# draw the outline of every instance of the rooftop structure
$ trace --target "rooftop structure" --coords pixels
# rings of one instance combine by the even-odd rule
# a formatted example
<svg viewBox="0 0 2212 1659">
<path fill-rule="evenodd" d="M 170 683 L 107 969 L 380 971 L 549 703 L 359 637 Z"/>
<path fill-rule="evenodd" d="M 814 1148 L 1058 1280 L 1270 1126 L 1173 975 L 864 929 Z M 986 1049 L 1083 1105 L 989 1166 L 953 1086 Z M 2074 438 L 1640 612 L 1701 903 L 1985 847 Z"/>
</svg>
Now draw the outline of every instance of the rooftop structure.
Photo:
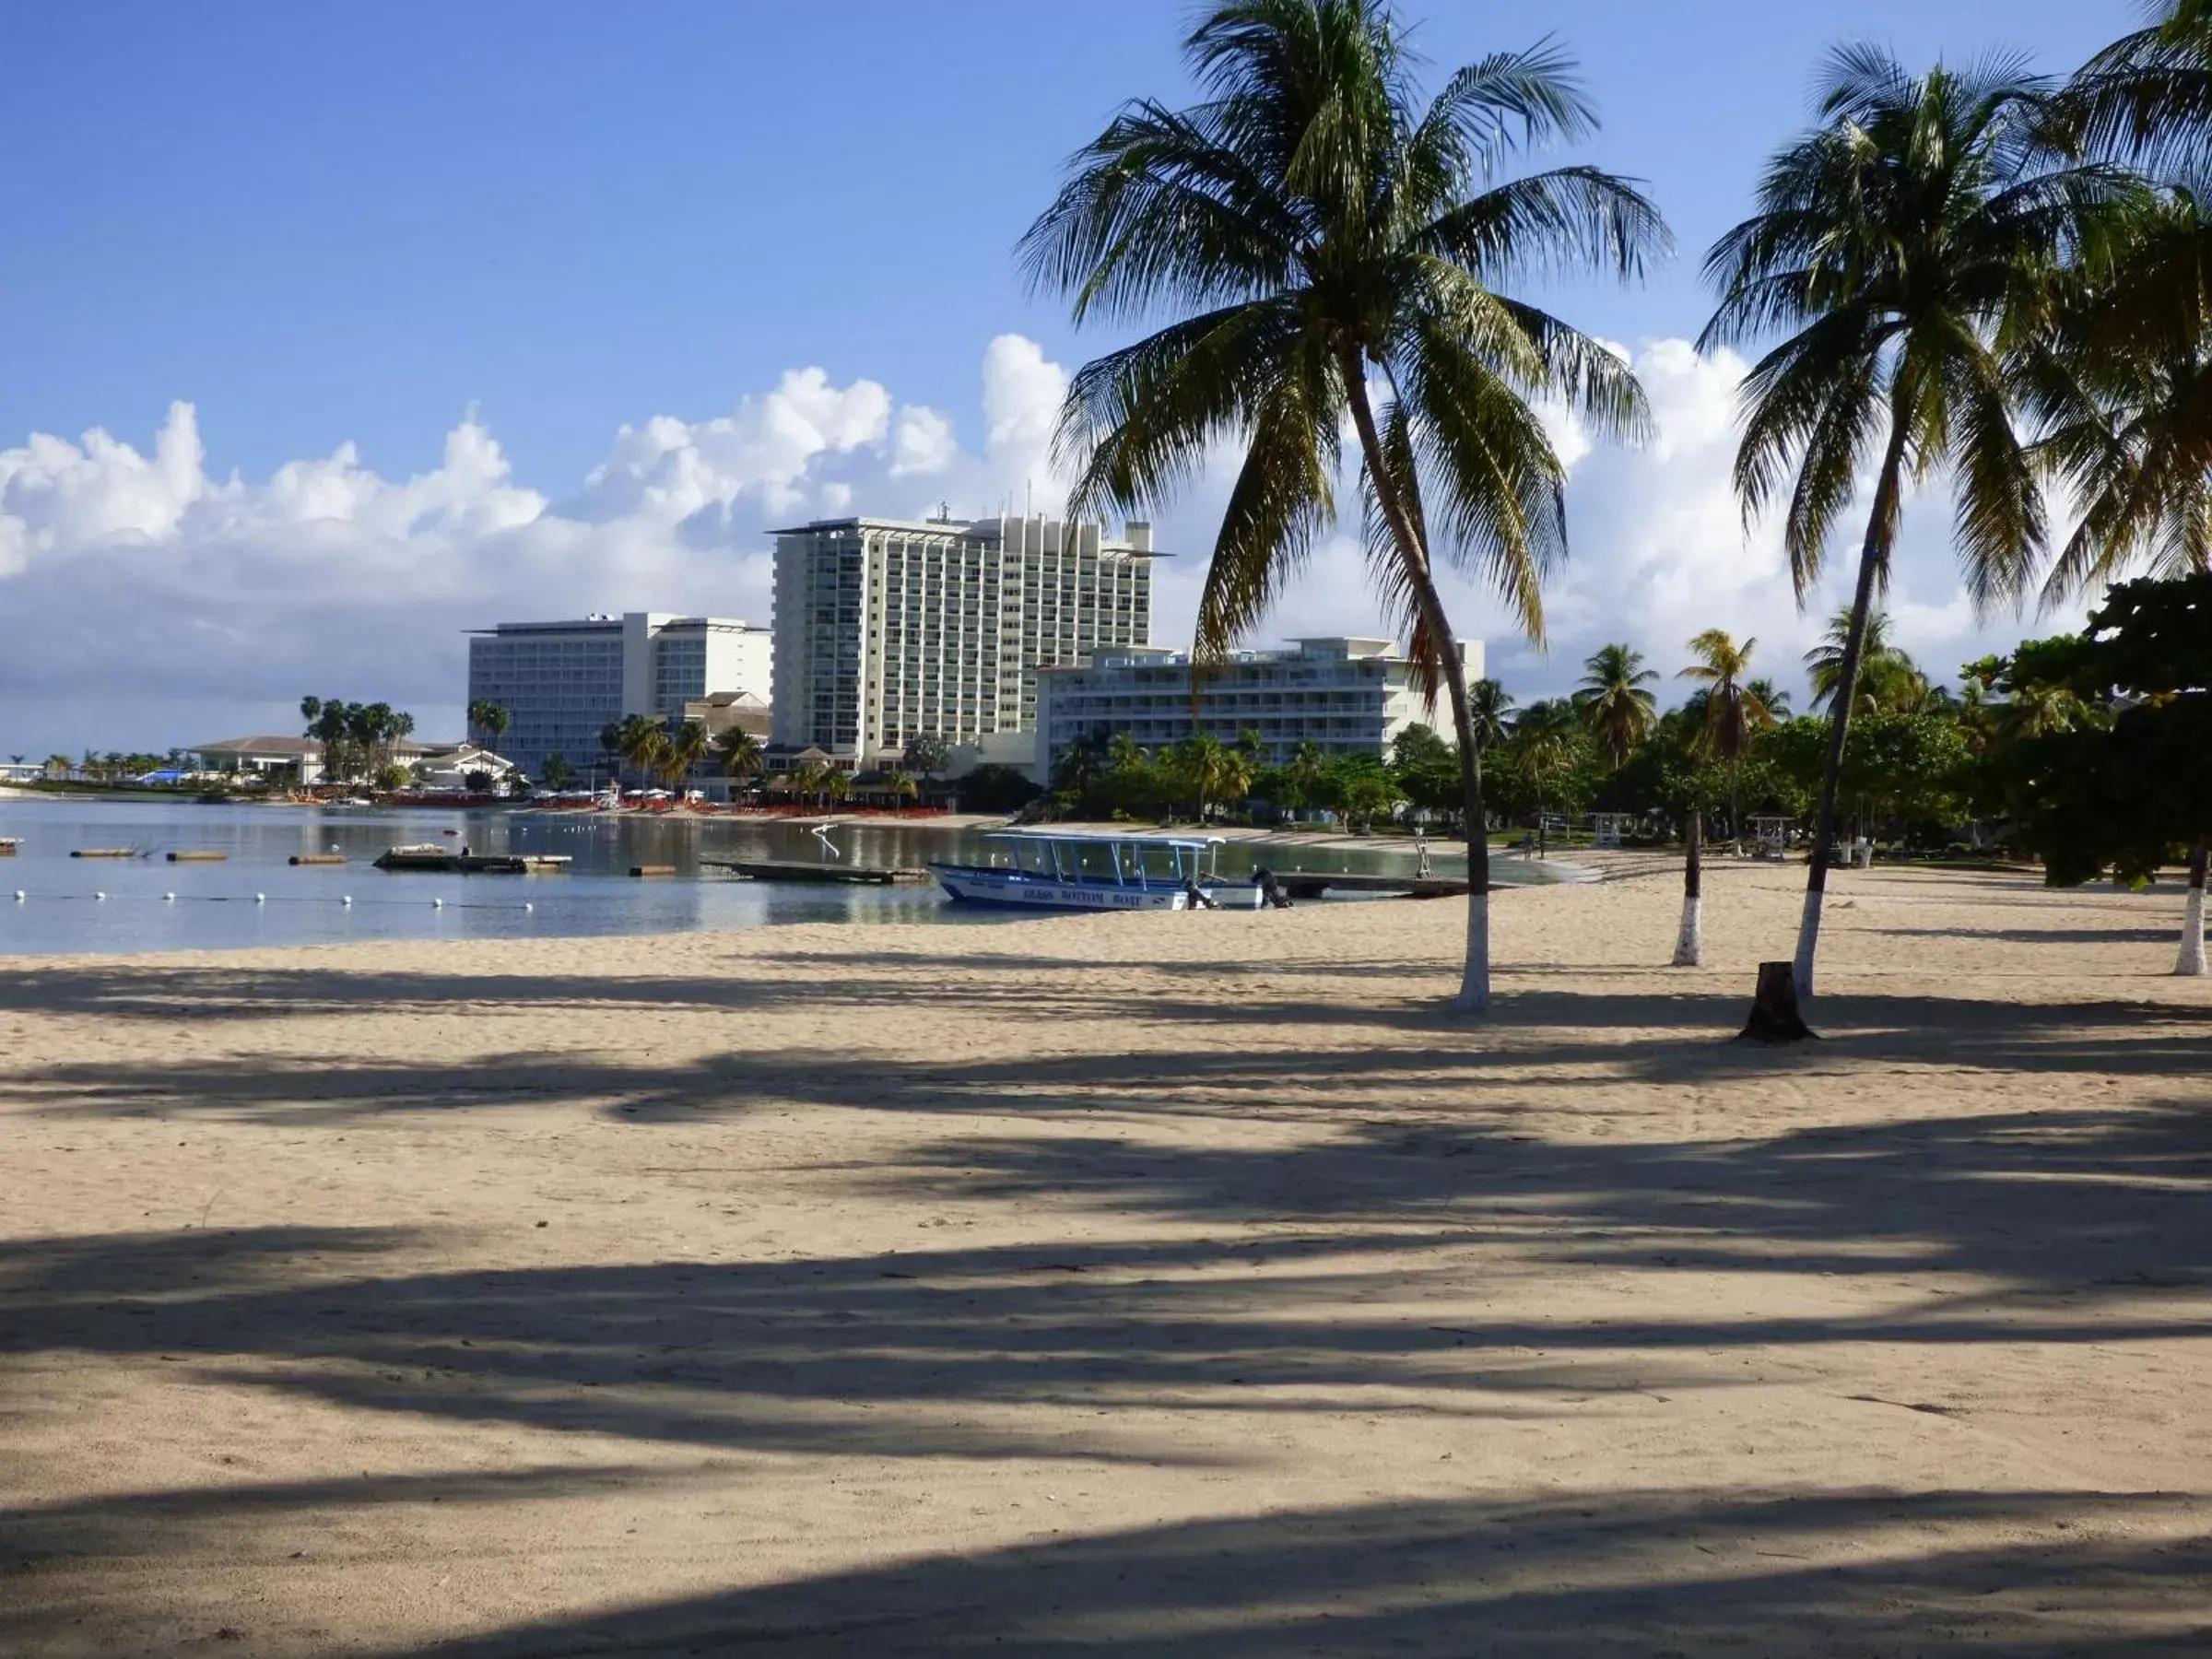
<svg viewBox="0 0 2212 1659">
<path fill-rule="evenodd" d="M 632 713 L 681 719 L 688 705 L 721 693 L 764 694 L 770 680 L 770 631 L 737 619 L 641 612 L 560 621 L 501 624 L 470 637 L 468 700 L 498 702 L 510 716 L 500 749 L 534 779 L 552 755 L 559 755 L 581 775 L 608 764 L 598 735 L 605 726 Z"/>
<path fill-rule="evenodd" d="M 1451 740 L 1450 712 L 1442 695 L 1432 710 L 1413 683 L 1411 664 L 1392 640 L 1325 636 L 1292 641 L 1286 650 L 1238 652 L 1225 664 L 1204 669 L 1194 691 L 1191 660 L 1186 653 L 1153 648 L 1105 652 L 1088 664 L 1050 667 L 1041 672 L 1036 764 L 1040 780 L 1048 779 L 1065 750 L 1096 732 L 1125 734 L 1145 747 L 1157 749 L 1205 732 L 1229 742 L 1256 732 L 1266 764 L 1284 764 L 1301 744 L 1311 742 L 1328 755 L 1385 755 L 1396 735 L 1410 724 L 1426 724 Z M 1461 670 L 1470 682 L 1482 677 L 1485 656 L 1481 641 L 1460 642 Z"/>
<path fill-rule="evenodd" d="M 1131 523 L 1120 540 L 1107 538 L 1102 526 L 1037 517 L 999 517 L 970 523 L 853 518 L 821 521 L 776 532 L 773 741 L 785 749 L 816 747 L 841 757 L 862 758 L 928 732 L 964 747 L 994 733 L 1030 730 L 1037 720 L 1037 669 L 1145 643 L 1149 639 L 1151 535 L 1148 524 Z"/>
</svg>

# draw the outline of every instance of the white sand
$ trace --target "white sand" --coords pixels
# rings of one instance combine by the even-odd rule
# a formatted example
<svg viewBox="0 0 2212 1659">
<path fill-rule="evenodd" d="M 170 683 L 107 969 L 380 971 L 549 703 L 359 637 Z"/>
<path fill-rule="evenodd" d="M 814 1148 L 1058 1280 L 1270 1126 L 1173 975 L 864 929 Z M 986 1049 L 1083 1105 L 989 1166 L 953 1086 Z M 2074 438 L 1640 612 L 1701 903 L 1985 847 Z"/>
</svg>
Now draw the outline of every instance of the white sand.
<svg viewBox="0 0 2212 1659">
<path fill-rule="evenodd" d="M 1708 878 L 1704 971 L 1666 971 L 1679 898 L 1670 876 L 1502 894 L 1494 903 L 1501 1006 L 1487 1022 L 1443 1012 L 1462 912 L 1452 902 L 547 943 L 440 943 L 0 967 L 0 1653 L 2090 1653 L 2212 1652 L 2212 983 L 2171 978 L 2179 893 L 2053 895 L 2013 879 L 1839 874 L 1811 1046 L 1731 1047 L 1759 958 L 1787 955 L 1800 871 L 1721 867 Z"/>
</svg>

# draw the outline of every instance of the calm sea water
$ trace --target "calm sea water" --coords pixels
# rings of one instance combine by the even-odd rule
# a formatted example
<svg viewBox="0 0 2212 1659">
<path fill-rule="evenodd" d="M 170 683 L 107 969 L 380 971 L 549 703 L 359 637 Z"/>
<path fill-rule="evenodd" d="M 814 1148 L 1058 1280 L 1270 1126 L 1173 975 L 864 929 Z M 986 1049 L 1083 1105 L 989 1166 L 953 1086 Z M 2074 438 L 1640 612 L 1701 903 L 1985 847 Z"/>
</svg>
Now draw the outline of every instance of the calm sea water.
<svg viewBox="0 0 2212 1659">
<path fill-rule="evenodd" d="M 830 853 L 808 830 L 772 821 L 656 819 L 556 813 L 435 811 L 0 798 L 0 837 L 20 841 L 14 858 L 0 858 L 0 954 L 150 951 L 324 944 L 373 938 L 568 936 L 736 928 L 792 922 L 996 924 L 1020 913 L 950 904 L 934 884 L 886 887 L 792 885 L 738 880 L 700 863 L 702 856 L 827 860 Z M 392 845 L 435 841 L 491 853 L 569 854 L 569 874 L 528 877 L 402 874 L 375 870 L 371 861 Z M 986 861 L 978 833 L 891 826 L 841 826 L 829 833 L 847 862 L 917 866 L 933 858 Z M 1406 855 L 1305 847 L 1258 851 L 1278 867 L 1357 870 L 1404 868 Z M 130 847 L 147 855 L 127 860 L 72 860 L 72 848 Z M 336 851 L 349 857 L 344 866 L 289 866 L 290 854 Z M 224 863 L 169 864 L 166 853 L 201 848 L 227 853 Z M 1253 858 L 1234 844 L 1223 850 L 1222 870 L 1242 874 Z M 629 866 L 674 864 L 677 877 L 630 879 Z"/>
</svg>

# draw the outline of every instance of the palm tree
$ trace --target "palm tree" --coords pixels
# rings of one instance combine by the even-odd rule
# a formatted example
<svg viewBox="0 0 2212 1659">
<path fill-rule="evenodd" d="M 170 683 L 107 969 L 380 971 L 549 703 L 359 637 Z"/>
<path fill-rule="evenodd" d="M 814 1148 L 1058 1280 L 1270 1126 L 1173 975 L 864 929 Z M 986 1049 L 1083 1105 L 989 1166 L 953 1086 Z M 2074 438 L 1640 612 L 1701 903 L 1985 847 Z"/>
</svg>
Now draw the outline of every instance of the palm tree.
<svg viewBox="0 0 2212 1659">
<path fill-rule="evenodd" d="M 1704 686 L 1702 718 L 1695 743 L 1700 753 L 1728 767 L 1731 841 L 1740 845 L 1741 830 L 1738 794 L 1740 763 L 1754 731 L 1771 728 L 1776 717 L 1772 705 L 1758 688 L 1767 681 L 1746 682 L 1744 677 L 1757 645 L 1755 637 L 1737 643 L 1725 629 L 1709 629 L 1693 637 L 1688 648 L 1699 659 L 1677 675 Z"/>
<path fill-rule="evenodd" d="M 503 704 L 490 699 L 479 699 L 469 701 L 466 712 L 468 725 L 474 733 L 478 734 L 483 746 L 496 751 L 504 735 L 512 724 L 510 712 Z"/>
<path fill-rule="evenodd" d="M 1556 399 L 1599 436 L 1636 436 L 1649 426 L 1642 394 L 1627 368 L 1597 342 L 1500 288 L 1531 270 L 1605 268 L 1631 279 L 1667 241 L 1658 211 L 1627 182 L 1586 165 L 1500 179 L 1516 150 L 1591 132 L 1595 121 L 1565 54 L 1549 44 L 1467 65 L 1426 108 L 1415 104 L 1410 64 L 1386 0 L 1223 0 L 1200 18 L 1183 43 L 1203 101 L 1179 112 L 1149 100 L 1132 102 L 1075 159 L 1060 194 L 1026 233 L 1021 252 L 1033 283 L 1071 296 L 1077 322 L 1181 313 L 1160 331 L 1086 365 L 1070 385 L 1056 447 L 1075 477 L 1068 513 L 1150 512 L 1171 499 L 1224 441 L 1243 451 L 1199 602 L 1193 670 L 1218 662 L 1260 618 L 1336 516 L 1343 420 L 1356 432 L 1370 571 L 1394 622 L 1404 627 L 1422 690 L 1449 695 L 1461 759 L 1470 864 L 1469 932 L 1458 1006 L 1479 1009 L 1488 1003 L 1486 814 L 1462 658 L 1434 578 L 1439 558 L 1489 581 L 1533 639 L 1542 637 L 1541 578 L 1566 549 L 1564 470 L 1531 402 Z"/>
<path fill-rule="evenodd" d="M 806 760 L 795 765 L 788 774 L 792 788 L 804 801 L 812 802 L 823 792 L 825 779 L 830 775 L 829 769 L 818 761 Z"/>
<path fill-rule="evenodd" d="M 1635 747 L 1648 738 L 1658 724 L 1654 695 L 1643 687 L 1659 679 L 1657 673 L 1645 667 L 1643 656 L 1624 643 L 1603 645 L 1584 662 L 1584 678 L 1572 699 L 1583 723 L 1617 771 Z"/>
<path fill-rule="evenodd" d="M 1572 703 L 1565 700 L 1544 700 L 1531 704 L 1514 720 L 1509 742 L 1511 755 L 1535 798 L 1538 856 L 1547 853 L 1547 815 L 1546 802 L 1550 786 L 1574 759 L 1574 737 L 1581 723 Z"/>
<path fill-rule="evenodd" d="M 758 735 L 734 726 L 726 729 L 714 739 L 714 747 L 723 774 L 733 779 L 759 775 L 764 770 L 765 760 L 762 747 Z"/>
<path fill-rule="evenodd" d="M 2044 510 L 2017 422 L 2020 413 L 2002 348 L 2038 311 L 2089 217 L 2125 194 L 2109 170 L 2032 160 L 2048 124 L 2047 87 L 2008 60 L 1911 76 L 1885 50 L 1851 45 L 1827 59 L 1815 127 L 1777 152 L 1761 181 L 1757 212 L 1712 246 L 1705 268 L 1723 296 L 1700 347 L 1743 345 L 1779 330 L 1788 336 L 1755 364 L 1743 384 L 1744 427 L 1733 479 L 1748 524 L 1789 484 L 1784 538 L 1800 602 L 1819 580 L 1830 528 L 1853 499 L 1862 463 L 1880 453 L 1843 653 L 1794 965 L 1797 992 L 1809 996 L 1835 822 L 1837 788 L 1857 687 L 1867 618 L 1886 580 L 1906 486 L 1947 465 L 1956 484 L 1956 535 L 1971 593 L 1983 606 L 2022 594 L 2045 535 Z"/>
<path fill-rule="evenodd" d="M 2204 277 L 2212 254 L 2212 223 L 2192 188 L 2179 186 L 2138 203 L 2122 217 L 2108 256 L 2084 265 L 2035 361 L 2033 401 L 2042 418 L 2036 455 L 2077 509 L 2077 525 L 2054 561 L 2043 593 L 2047 601 L 2062 600 L 2118 579 L 2138 565 L 2162 579 L 2212 567 L 2212 297 Z"/>
<path fill-rule="evenodd" d="M 853 774 L 841 770 L 828 770 L 821 782 L 820 791 L 830 803 L 841 803 L 849 799 L 853 786 Z"/>
<path fill-rule="evenodd" d="M 711 748 L 711 740 L 705 725 L 699 721 L 690 720 L 679 723 L 667 735 L 660 768 L 671 790 L 679 790 L 694 767 L 706 758 Z"/>
<path fill-rule="evenodd" d="M 1515 700 L 1495 678 L 1483 678 L 1471 683 L 1467 688 L 1470 724 L 1478 750 L 1495 748 L 1505 741 L 1510 729 L 1511 714 Z"/>
<path fill-rule="evenodd" d="M 2212 5 L 2204 0 L 2167 0 L 2146 27 L 2122 38 L 2092 57 L 2074 77 L 2063 100 L 2065 111 L 2079 125 L 2081 139 L 2090 150 L 2130 159 L 2163 178 L 2184 178 L 2199 169 L 2212 142 Z"/>
<path fill-rule="evenodd" d="M 625 717 L 618 728 L 616 752 L 630 769 L 650 778 L 662 771 L 668 755 L 668 733 L 664 723 L 649 715 L 637 714 Z"/>
<path fill-rule="evenodd" d="M 1909 712 L 1922 702 L 1929 685 L 1909 654 L 1892 642 L 1891 622 L 1886 611 L 1875 610 L 1865 618 L 1859 666 L 1858 689 L 1853 714 Z M 1814 708 L 1833 714 L 1853 621 L 1849 609 L 1838 612 L 1825 628 L 1822 643 L 1804 654 Z"/>
<path fill-rule="evenodd" d="M 1765 718 L 1761 724 L 1768 726 L 1790 718 L 1792 694 L 1771 678 L 1760 677 L 1746 682 L 1743 688 L 1747 703 L 1763 711 Z M 1746 641 L 1747 653 L 1755 641 Z"/>
</svg>

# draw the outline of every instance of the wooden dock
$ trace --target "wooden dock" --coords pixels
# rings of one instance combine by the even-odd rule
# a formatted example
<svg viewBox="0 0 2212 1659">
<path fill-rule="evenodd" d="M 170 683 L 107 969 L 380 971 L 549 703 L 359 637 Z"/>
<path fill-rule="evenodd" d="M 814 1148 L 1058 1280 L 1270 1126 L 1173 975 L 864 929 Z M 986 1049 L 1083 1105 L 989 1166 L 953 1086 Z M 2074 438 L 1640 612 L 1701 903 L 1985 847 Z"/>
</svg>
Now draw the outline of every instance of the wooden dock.
<svg viewBox="0 0 2212 1659">
<path fill-rule="evenodd" d="M 291 855 L 287 862 L 291 865 L 344 865 L 347 861 L 347 855 L 340 853 L 306 853 Z"/>
<path fill-rule="evenodd" d="M 169 863 L 208 863 L 227 861 L 228 852 L 217 850 L 183 850 L 169 852 L 166 856 Z"/>
<path fill-rule="evenodd" d="M 513 874 L 565 873 L 571 863 L 570 855 L 471 854 L 395 848 L 377 857 L 375 866 L 385 871 L 411 873 Z"/>
<path fill-rule="evenodd" d="M 139 856 L 137 850 L 129 848 L 94 848 L 73 850 L 70 854 L 71 858 L 88 859 L 132 859 Z"/>
<path fill-rule="evenodd" d="M 1466 895 L 1470 885 L 1465 877 L 1429 877 L 1275 870 L 1276 879 L 1292 898 L 1320 898 L 1324 892 L 1393 894 L 1424 899 Z"/>
<path fill-rule="evenodd" d="M 702 865 L 723 868 L 752 880 L 851 885 L 887 885 L 927 882 L 931 873 L 922 868 L 854 865 L 799 861 L 700 859 Z"/>
</svg>

